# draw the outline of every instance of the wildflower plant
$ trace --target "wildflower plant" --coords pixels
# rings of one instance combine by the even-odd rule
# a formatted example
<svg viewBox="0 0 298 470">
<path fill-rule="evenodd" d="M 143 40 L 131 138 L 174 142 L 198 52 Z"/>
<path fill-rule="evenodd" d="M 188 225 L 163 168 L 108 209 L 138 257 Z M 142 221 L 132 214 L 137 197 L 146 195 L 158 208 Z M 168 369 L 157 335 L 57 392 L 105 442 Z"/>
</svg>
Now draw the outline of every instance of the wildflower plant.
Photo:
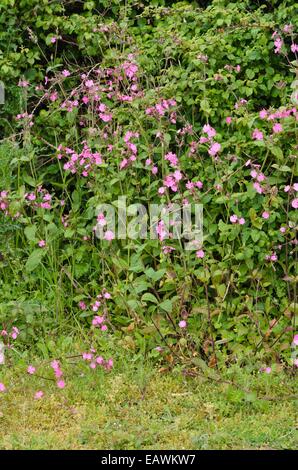
<svg viewBox="0 0 298 470">
<path fill-rule="evenodd" d="M 51 2 L 49 17 L 42 5 L 33 26 L 26 10 L 21 27 L 26 27 L 30 49 L 17 56 L 10 51 L 0 69 L 13 81 L 11 108 L 3 110 L 13 123 L 14 139 L 8 138 L 11 130 L 7 123 L 1 124 L 11 156 L 9 181 L 0 190 L 0 217 L 7 236 L 1 246 L 4 299 L 0 307 L 4 343 L 13 339 L 11 331 L 21 331 L 20 337 L 26 345 L 38 334 L 69 324 L 82 326 L 91 338 L 101 342 L 101 335 L 118 335 L 129 348 L 156 355 L 161 341 L 175 359 L 194 360 L 199 356 L 213 368 L 218 362 L 239 361 L 257 357 L 263 363 L 277 355 L 284 364 L 291 365 L 291 350 L 297 313 L 297 119 L 297 30 L 291 2 L 281 2 L 272 10 L 245 1 L 234 3 L 216 0 L 204 9 L 180 1 L 168 7 L 128 1 L 126 10 L 115 1 L 105 17 L 98 16 L 90 1 L 75 15 L 61 2 Z M 153 227 L 154 237 L 119 237 L 109 226 L 109 213 L 98 209 L 102 205 L 111 206 L 119 214 L 124 196 L 128 205 L 141 204 L 145 209 L 154 204 L 165 208 Z M 175 217 L 175 207 L 203 206 L 203 240 L 187 251 L 185 238 L 172 235 L 180 222 Z M 81 357 L 92 368 L 112 369 L 113 360 L 110 356 L 105 357 L 91 344 Z M 17 288 L 23 290 L 12 329 L 6 330 L 9 316 L 8 300 L 15 306 Z M 67 386 L 59 362 L 52 368 L 60 390 Z M 29 312 L 25 302 L 36 302 L 38 307 Z M 17 61 L 16 69 L 9 67 L 10 55 Z M 7 289 L 11 275 L 17 285 Z M 28 365 L 28 374 L 33 376 L 35 365 Z M 127 215 L 128 225 L 136 215 L 132 212 Z M 38 390 L 35 399 L 42 399 L 43 391 Z M 97 229 L 103 230 L 104 237 L 97 237 Z M 166 225 L 164 214 L 172 216 Z"/>
</svg>

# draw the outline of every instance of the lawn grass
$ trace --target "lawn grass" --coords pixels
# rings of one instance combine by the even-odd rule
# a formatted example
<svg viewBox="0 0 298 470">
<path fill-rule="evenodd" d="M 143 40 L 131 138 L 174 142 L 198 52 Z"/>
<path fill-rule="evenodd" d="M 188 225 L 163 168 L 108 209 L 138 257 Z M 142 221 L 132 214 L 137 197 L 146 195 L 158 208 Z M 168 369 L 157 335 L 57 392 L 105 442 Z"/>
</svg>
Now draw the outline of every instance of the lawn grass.
<svg viewBox="0 0 298 470">
<path fill-rule="evenodd" d="M 110 372 L 98 369 L 91 371 L 84 365 L 67 370 L 67 387 L 63 390 L 56 389 L 55 384 L 26 374 L 23 364 L 0 370 L 0 380 L 7 385 L 7 392 L 0 394 L 0 449 L 205 449 L 297 449 L 297 401 L 289 399 L 263 400 L 256 399 L 224 383 L 212 383 L 201 378 L 184 377 L 179 370 L 163 373 L 151 365 L 123 363 Z M 282 373 L 270 376 L 260 374 L 252 377 L 242 370 L 238 370 L 236 375 L 241 382 L 257 388 L 264 395 L 286 395 L 295 391 L 295 380 Z M 34 393 L 41 388 L 46 393 L 41 400 L 34 400 Z"/>
</svg>

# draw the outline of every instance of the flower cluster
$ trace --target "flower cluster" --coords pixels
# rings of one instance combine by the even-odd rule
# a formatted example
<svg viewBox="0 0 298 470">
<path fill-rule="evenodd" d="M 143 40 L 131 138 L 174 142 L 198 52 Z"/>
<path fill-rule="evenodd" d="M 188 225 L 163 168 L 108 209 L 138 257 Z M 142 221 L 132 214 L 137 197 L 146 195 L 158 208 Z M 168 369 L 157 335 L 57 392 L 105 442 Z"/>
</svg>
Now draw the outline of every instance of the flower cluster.
<svg viewBox="0 0 298 470">
<path fill-rule="evenodd" d="M 170 109 L 176 106 L 176 100 L 172 99 L 163 99 L 160 101 L 155 105 L 151 107 L 146 108 L 145 113 L 149 116 L 155 116 L 160 117 L 164 116 L 167 112 L 170 112 L 170 122 L 174 124 L 176 123 L 176 113 Z"/>
<path fill-rule="evenodd" d="M 18 337 L 20 333 L 19 329 L 15 326 L 14 325 L 9 333 L 6 327 L 0 331 L 0 338 L 1 336 L 4 342 L 5 346 L 5 347 L 10 348 L 12 347 L 12 345 L 11 341 L 15 341 Z"/>
<path fill-rule="evenodd" d="M 59 160 L 64 157 L 69 160 L 63 165 L 64 170 L 70 171 L 73 174 L 79 173 L 78 174 L 84 177 L 88 177 L 90 173 L 96 170 L 98 166 L 102 164 L 103 162 L 102 158 L 99 152 L 92 152 L 87 143 L 84 140 L 82 152 L 78 153 L 72 149 L 67 147 L 65 148 L 61 145 L 59 145 L 58 150 L 59 152 L 57 156 Z"/>
<path fill-rule="evenodd" d="M 114 364 L 112 357 L 107 360 L 106 360 L 101 356 L 97 356 L 96 354 L 96 350 L 92 347 L 89 352 L 84 352 L 82 355 L 83 360 L 88 362 L 91 364 L 89 364 L 91 369 L 95 369 L 99 366 L 100 366 L 107 370 L 111 370 L 112 369 Z"/>
<path fill-rule="evenodd" d="M 221 144 L 213 140 L 213 139 L 216 135 L 216 133 L 215 129 L 208 124 L 207 124 L 203 126 L 202 132 L 207 135 L 200 137 L 199 143 L 202 144 L 208 143 L 210 145 L 208 151 L 209 155 L 215 158 L 221 149 Z"/>
</svg>

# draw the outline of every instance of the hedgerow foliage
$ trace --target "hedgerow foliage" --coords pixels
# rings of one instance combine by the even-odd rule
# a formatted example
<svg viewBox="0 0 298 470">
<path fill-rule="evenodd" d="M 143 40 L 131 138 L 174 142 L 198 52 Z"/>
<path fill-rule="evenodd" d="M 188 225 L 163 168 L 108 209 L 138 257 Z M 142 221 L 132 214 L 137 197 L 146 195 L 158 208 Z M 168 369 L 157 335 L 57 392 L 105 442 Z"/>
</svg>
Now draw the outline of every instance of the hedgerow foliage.
<svg viewBox="0 0 298 470">
<path fill-rule="evenodd" d="M 119 1 L 70 1 L 2 0 L 0 8 L 0 78 L 5 83 L 6 101 L 0 112 L 0 124 L 3 134 L 0 150 L 1 166 L 1 288 L 0 321 L 5 325 L 18 325 L 24 343 L 30 343 L 51 330 L 65 328 L 67 323 L 90 325 L 95 311 L 101 311 L 126 348 L 159 354 L 154 348 L 161 344 L 175 354 L 207 360 L 213 366 L 220 357 L 240 361 L 248 356 L 273 357 L 290 363 L 292 341 L 295 330 L 297 265 L 296 236 L 297 214 L 297 83 L 294 78 L 297 67 L 297 13 L 292 1 L 263 2 L 215 0 L 211 2 Z M 125 194 L 128 203 L 202 203 L 204 208 L 204 242 L 198 251 L 184 251 L 184 244 L 158 232 L 157 240 L 97 240 L 93 231 L 98 203 L 114 203 Z M 104 288 L 112 295 L 108 308 L 95 299 Z"/>
</svg>

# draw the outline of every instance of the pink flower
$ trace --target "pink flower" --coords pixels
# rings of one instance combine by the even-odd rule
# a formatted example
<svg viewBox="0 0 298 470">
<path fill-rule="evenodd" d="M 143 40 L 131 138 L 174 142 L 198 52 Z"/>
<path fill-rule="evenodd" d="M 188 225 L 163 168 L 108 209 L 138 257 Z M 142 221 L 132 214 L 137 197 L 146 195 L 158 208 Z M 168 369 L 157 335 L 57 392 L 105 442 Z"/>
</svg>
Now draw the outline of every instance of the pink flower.
<svg viewBox="0 0 298 470">
<path fill-rule="evenodd" d="M 18 337 L 19 333 L 19 329 L 18 328 L 14 326 L 12 329 L 12 331 L 11 336 L 13 340 L 14 338 L 14 340 Z"/>
<path fill-rule="evenodd" d="M 279 37 L 278 36 L 274 42 L 275 49 L 274 50 L 275 53 L 278 54 L 280 53 L 283 43 L 282 39 Z"/>
<path fill-rule="evenodd" d="M 19 87 L 24 87 L 24 88 L 28 87 L 29 83 L 27 80 L 20 80 L 18 84 Z"/>
<path fill-rule="evenodd" d="M 102 365 L 104 362 L 104 360 L 102 356 L 98 356 L 96 359 L 96 363 L 100 365 Z"/>
<path fill-rule="evenodd" d="M 90 361 L 92 359 L 93 355 L 90 353 L 83 353 L 82 356 L 83 359 L 86 360 Z"/>
<path fill-rule="evenodd" d="M 273 133 L 278 133 L 282 132 L 283 128 L 281 124 L 277 123 L 275 123 L 273 127 Z"/>
<path fill-rule="evenodd" d="M 266 367 L 264 371 L 265 373 L 270 374 L 272 370 L 271 367 Z"/>
<path fill-rule="evenodd" d="M 110 358 L 110 360 L 109 358 L 106 364 L 106 367 L 108 370 L 113 368 L 113 359 Z"/>
<path fill-rule="evenodd" d="M 39 247 L 42 247 L 40 248 L 45 247 L 46 243 L 45 240 L 40 240 L 38 243 Z"/>
<path fill-rule="evenodd" d="M 203 126 L 203 132 L 206 133 L 207 133 L 208 137 L 211 138 L 215 136 L 216 134 L 216 132 L 214 128 L 213 128 L 208 124 L 207 124 Z"/>
<path fill-rule="evenodd" d="M 35 373 L 36 369 L 34 366 L 30 365 L 29 365 L 27 369 L 28 374 L 33 375 Z"/>
<path fill-rule="evenodd" d="M 186 328 L 187 324 L 188 323 L 184 320 L 181 320 L 179 323 L 179 327 L 182 328 Z"/>
<path fill-rule="evenodd" d="M 107 329 L 107 325 L 102 325 L 101 327 L 101 331 L 107 331 L 108 327 Z"/>
<path fill-rule="evenodd" d="M 257 182 L 256 181 L 253 185 L 254 189 L 256 190 L 258 194 L 262 194 L 264 191 L 260 184 Z"/>
<path fill-rule="evenodd" d="M 298 44 L 292 43 L 291 46 L 291 50 L 293 53 L 298 52 Z"/>
<path fill-rule="evenodd" d="M 70 76 L 70 72 L 68 70 L 64 69 L 62 72 L 62 74 L 65 78 L 66 77 Z"/>
<path fill-rule="evenodd" d="M 63 373 L 61 369 L 59 368 L 58 368 L 54 370 L 54 374 L 56 378 L 59 378 L 63 376 Z"/>
<path fill-rule="evenodd" d="M 40 399 L 44 396 L 44 392 L 42 391 L 37 391 L 34 396 L 34 398 L 38 400 L 39 399 Z"/>
<path fill-rule="evenodd" d="M 92 325 L 95 326 L 102 324 L 104 321 L 104 317 L 102 316 L 98 316 L 98 315 L 94 317 L 92 321 Z"/>
<path fill-rule="evenodd" d="M 4 384 L 2 383 L 0 383 L 0 392 L 5 392 L 6 390 L 6 388 Z"/>
<path fill-rule="evenodd" d="M 233 223 L 237 223 L 238 219 L 237 215 L 233 214 L 235 215 L 230 216 L 230 222 Z"/>
<path fill-rule="evenodd" d="M 51 365 L 51 366 L 55 371 L 55 369 L 59 369 L 60 365 L 59 367 L 59 362 L 57 360 L 53 360 L 50 365 Z"/>
<path fill-rule="evenodd" d="M 291 205 L 294 209 L 298 209 L 298 198 L 295 198 L 291 203 Z"/>
<path fill-rule="evenodd" d="M 65 382 L 63 380 L 59 380 L 58 382 L 57 380 L 57 387 L 61 389 L 65 388 Z"/>
<path fill-rule="evenodd" d="M 259 116 L 261 119 L 265 119 L 266 118 L 268 113 L 267 112 L 265 109 L 263 109 L 259 112 Z"/>
<path fill-rule="evenodd" d="M 298 334 L 296 334 L 293 339 L 293 344 L 297 346 L 298 346 Z"/>
<path fill-rule="evenodd" d="M 293 28 L 292 24 L 286 24 L 283 29 L 283 32 L 287 34 L 291 34 L 293 32 Z"/>
<path fill-rule="evenodd" d="M 80 301 L 79 304 L 79 308 L 82 310 L 86 310 L 86 304 L 82 301 Z"/>
<path fill-rule="evenodd" d="M 56 91 L 52 93 L 51 92 L 50 99 L 52 102 L 56 101 L 58 97 L 58 93 Z"/>
<path fill-rule="evenodd" d="M 267 219 L 269 219 L 270 215 L 270 213 L 266 211 L 265 210 L 262 214 L 262 218 Z"/>
<path fill-rule="evenodd" d="M 227 124 L 231 124 L 232 120 L 232 117 L 228 116 L 227 118 L 226 116 L 226 122 Z"/>
<path fill-rule="evenodd" d="M 209 150 L 208 151 L 209 155 L 214 156 L 221 150 L 221 145 L 219 143 L 215 142 L 211 145 L 211 146 Z"/>
<path fill-rule="evenodd" d="M 204 258 L 205 254 L 203 250 L 201 249 L 196 252 L 196 257 L 201 259 Z"/>
<path fill-rule="evenodd" d="M 177 154 L 175 154 L 171 152 L 170 152 L 166 154 L 164 158 L 170 162 L 170 166 L 175 167 L 176 167 L 178 163 L 178 159 L 176 155 Z"/>
<path fill-rule="evenodd" d="M 258 174 L 256 170 L 252 169 L 254 170 L 251 170 L 250 174 L 252 178 L 256 178 Z"/>
<path fill-rule="evenodd" d="M 280 227 L 280 231 L 281 233 L 285 233 L 286 231 L 286 227 Z"/>
<path fill-rule="evenodd" d="M 112 120 L 112 116 L 111 114 L 103 113 L 99 113 L 99 117 L 103 120 L 101 121 L 108 122 Z"/>
<path fill-rule="evenodd" d="M 162 250 L 164 254 L 168 254 L 172 252 L 172 251 L 176 251 L 174 250 L 176 249 L 170 246 L 166 246 L 166 245 L 162 247 Z"/>
<path fill-rule="evenodd" d="M 183 176 L 181 172 L 178 170 L 176 170 L 173 174 L 174 177 L 176 181 L 180 181 L 181 180 Z"/>
<path fill-rule="evenodd" d="M 52 37 L 50 40 L 50 41 L 52 44 L 56 43 L 57 39 L 56 37 Z"/>
<path fill-rule="evenodd" d="M 90 88 L 94 86 L 94 84 L 93 80 L 86 80 L 85 85 L 87 88 Z"/>
<path fill-rule="evenodd" d="M 261 173 L 257 175 L 257 181 L 260 182 L 264 181 L 266 177 L 265 176 L 263 173 Z"/>
<path fill-rule="evenodd" d="M 252 135 L 253 139 L 257 140 L 261 141 L 259 140 L 263 140 L 263 133 L 258 129 L 256 129 L 254 130 Z"/>
<path fill-rule="evenodd" d="M 186 188 L 189 190 L 193 189 L 194 187 L 194 183 L 190 181 L 189 180 L 186 184 Z"/>
<path fill-rule="evenodd" d="M 244 225 L 245 224 L 245 220 L 242 216 L 241 218 L 239 218 L 238 222 L 240 225 Z"/>
<path fill-rule="evenodd" d="M 115 240 L 115 235 L 113 231 L 109 230 L 107 231 L 106 231 L 104 236 L 105 240 L 112 241 L 114 238 Z"/>
<path fill-rule="evenodd" d="M 97 217 L 97 219 L 98 225 L 102 226 L 106 225 L 107 222 L 106 221 L 105 217 L 103 213 L 100 213 Z"/>
<path fill-rule="evenodd" d="M 165 228 L 165 225 L 163 221 L 162 220 L 158 222 L 156 229 L 156 231 L 158 235 L 159 240 L 162 241 L 166 238 L 168 234 Z"/>
</svg>

